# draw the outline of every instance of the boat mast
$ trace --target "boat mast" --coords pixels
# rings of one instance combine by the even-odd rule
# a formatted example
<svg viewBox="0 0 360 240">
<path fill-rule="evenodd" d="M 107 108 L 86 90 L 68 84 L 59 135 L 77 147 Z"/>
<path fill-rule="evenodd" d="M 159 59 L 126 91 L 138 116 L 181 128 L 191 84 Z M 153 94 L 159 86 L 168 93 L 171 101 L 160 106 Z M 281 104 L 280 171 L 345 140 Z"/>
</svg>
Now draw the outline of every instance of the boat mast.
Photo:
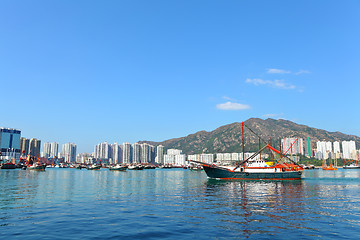
<svg viewBox="0 0 360 240">
<path fill-rule="evenodd" d="M 242 148 L 243 152 L 243 161 L 245 161 L 245 157 L 244 146 L 244 122 L 242 122 L 242 144 L 243 150 Z"/>
</svg>

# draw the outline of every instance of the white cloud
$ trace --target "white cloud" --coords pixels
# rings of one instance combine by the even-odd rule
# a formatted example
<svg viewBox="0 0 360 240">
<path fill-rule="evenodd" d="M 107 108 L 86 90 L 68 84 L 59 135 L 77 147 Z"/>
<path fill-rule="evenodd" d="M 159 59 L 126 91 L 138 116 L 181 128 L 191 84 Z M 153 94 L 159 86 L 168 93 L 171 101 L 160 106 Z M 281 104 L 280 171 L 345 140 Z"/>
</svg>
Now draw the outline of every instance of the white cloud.
<svg viewBox="0 0 360 240">
<path fill-rule="evenodd" d="M 254 84 L 255 86 L 264 85 L 268 85 L 272 87 L 283 89 L 295 89 L 296 87 L 297 86 L 288 83 L 287 84 L 285 80 L 266 80 L 260 79 L 254 78 L 256 79 L 251 79 L 247 78 L 245 82 L 250 84 Z"/>
<path fill-rule="evenodd" d="M 265 114 L 261 117 L 268 118 L 278 118 L 284 114 L 282 113 L 278 114 Z"/>
<path fill-rule="evenodd" d="M 226 96 L 223 96 L 222 98 L 229 101 L 235 101 L 237 100 Z"/>
<path fill-rule="evenodd" d="M 292 72 L 290 71 L 281 69 L 269 68 L 271 69 L 267 69 L 267 73 L 272 74 L 288 74 Z"/>
<path fill-rule="evenodd" d="M 295 73 L 295 75 L 306 74 L 310 74 L 311 72 L 307 70 L 299 70 L 299 71 Z"/>
<path fill-rule="evenodd" d="M 228 101 L 230 102 L 223 103 L 221 104 L 217 104 L 216 107 L 217 109 L 224 110 L 243 110 L 250 109 L 250 106 L 245 104 L 236 103 L 232 102 Z"/>
</svg>

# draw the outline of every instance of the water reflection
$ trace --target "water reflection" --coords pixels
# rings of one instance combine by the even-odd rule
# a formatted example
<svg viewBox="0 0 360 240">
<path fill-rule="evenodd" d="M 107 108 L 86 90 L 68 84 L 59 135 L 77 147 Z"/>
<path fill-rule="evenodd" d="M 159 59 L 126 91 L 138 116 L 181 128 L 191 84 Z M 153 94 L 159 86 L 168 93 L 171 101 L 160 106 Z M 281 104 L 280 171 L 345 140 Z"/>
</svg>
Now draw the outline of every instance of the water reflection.
<svg viewBox="0 0 360 240">
<path fill-rule="evenodd" d="M 236 227 L 243 236 L 248 237 L 254 233 L 276 233 L 276 228 L 288 228 L 287 222 L 293 222 L 295 218 L 302 218 L 296 213 L 300 213 L 304 207 L 304 185 L 302 181 L 245 181 L 219 181 L 210 179 L 205 183 L 204 196 L 204 200 L 210 196 L 217 201 L 206 202 L 213 208 L 218 210 L 214 213 L 220 216 L 220 221 L 224 223 L 221 227 L 225 230 L 231 226 L 237 225 Z"/>
<path fill-rule="evenodd" d="M 104 238 L 118 236 L 150 236 L 155 232 L 162 236 L 186 238 L 288 238 L 291 232 L 291 238 L 299 238 L 303 239 L 316 237 L 337 238 L 341 229 L 341 236 L 351 238 L 355 231 L 360 231 L 360 188 L 359 171 L 347 171 L 327 172 L 319 170 L 305 172 L 305 178 L 300 181 L 222 181 L 207 179 L 205 173 L 173 169 L 133 171 L 121 172 L 107 170 L 93 171 L 69 169 L 49 169 L 44 172 L 26 171 L 0 171 L 0 222 L 1 229 L 16 234 L 33 232 L 42 236 L 65 234 L 71 238 L 82 237 L 87 233 L 92 237 Z M 94 224 L 99 224 L 104 231 L 96 231 Z M 37 228 L 40 224 L 42 229 Z M 52 229 L 50 233 L 47 229 Z"/>
</svg>

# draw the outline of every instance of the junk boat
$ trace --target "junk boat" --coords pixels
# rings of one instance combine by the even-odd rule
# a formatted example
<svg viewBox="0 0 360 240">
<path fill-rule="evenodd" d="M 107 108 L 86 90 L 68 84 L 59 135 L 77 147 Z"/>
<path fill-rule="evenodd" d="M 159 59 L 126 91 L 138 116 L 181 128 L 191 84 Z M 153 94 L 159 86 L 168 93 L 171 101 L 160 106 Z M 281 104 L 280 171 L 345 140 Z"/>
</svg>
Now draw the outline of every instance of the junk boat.
<svg viewBox="0 0 360 240">
<path fill-rule="evenodd" d="M 300 180 L 304 169 L 285 155 L 287 151 L 283 154 L 278 150 L 267 144 L 256 153 L 255 153 L 245 160 L 244 141 L 244 122 L 242 122 L 242 134 L 243 160 L 239 163 L 234 166 L 222 166 L 195 161 L 189 160 L 202 165 L 208 177 L 213 179 L 234 180 L 238 179 L 245 180 Z M 274 157 L 277 157 L 276 161 L 274 160 L 274 164 L 272 165 L 267 164 L 264 160 L 258 159 L 254 159 L 265 150 L 269 150 Z M 295 142 L 288 148 L 290 149 Z M 254 133 L 250 128 L 248 129 Z"/>
</svg>

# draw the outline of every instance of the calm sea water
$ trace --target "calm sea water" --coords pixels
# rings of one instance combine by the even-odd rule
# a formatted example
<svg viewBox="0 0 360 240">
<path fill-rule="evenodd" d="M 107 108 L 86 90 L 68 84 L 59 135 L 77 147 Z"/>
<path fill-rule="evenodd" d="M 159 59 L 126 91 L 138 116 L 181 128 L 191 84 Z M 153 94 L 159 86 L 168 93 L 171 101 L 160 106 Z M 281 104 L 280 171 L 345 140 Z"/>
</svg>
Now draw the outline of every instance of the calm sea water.
<svg viewBox="0 0 360 240">
<path fill-rule="evenodd" d="M 119 172 L 113 172 L 106 169 L 95 171 L 68 169 L 48 169 L 44 172 L 16 170 L 0 170 L 0 239 L 130 239 L 232 239 L 236 238 L 267 239 L 312 239 L 316 238 L 331 239 L 359 239 L 360 231 L 360 170 L 341 170 L 336 171 L 307 170 L 302 181 L 223 181 L 207 179 L 205 173 L 179 169 L 165 169 Z"/>
</svg>

